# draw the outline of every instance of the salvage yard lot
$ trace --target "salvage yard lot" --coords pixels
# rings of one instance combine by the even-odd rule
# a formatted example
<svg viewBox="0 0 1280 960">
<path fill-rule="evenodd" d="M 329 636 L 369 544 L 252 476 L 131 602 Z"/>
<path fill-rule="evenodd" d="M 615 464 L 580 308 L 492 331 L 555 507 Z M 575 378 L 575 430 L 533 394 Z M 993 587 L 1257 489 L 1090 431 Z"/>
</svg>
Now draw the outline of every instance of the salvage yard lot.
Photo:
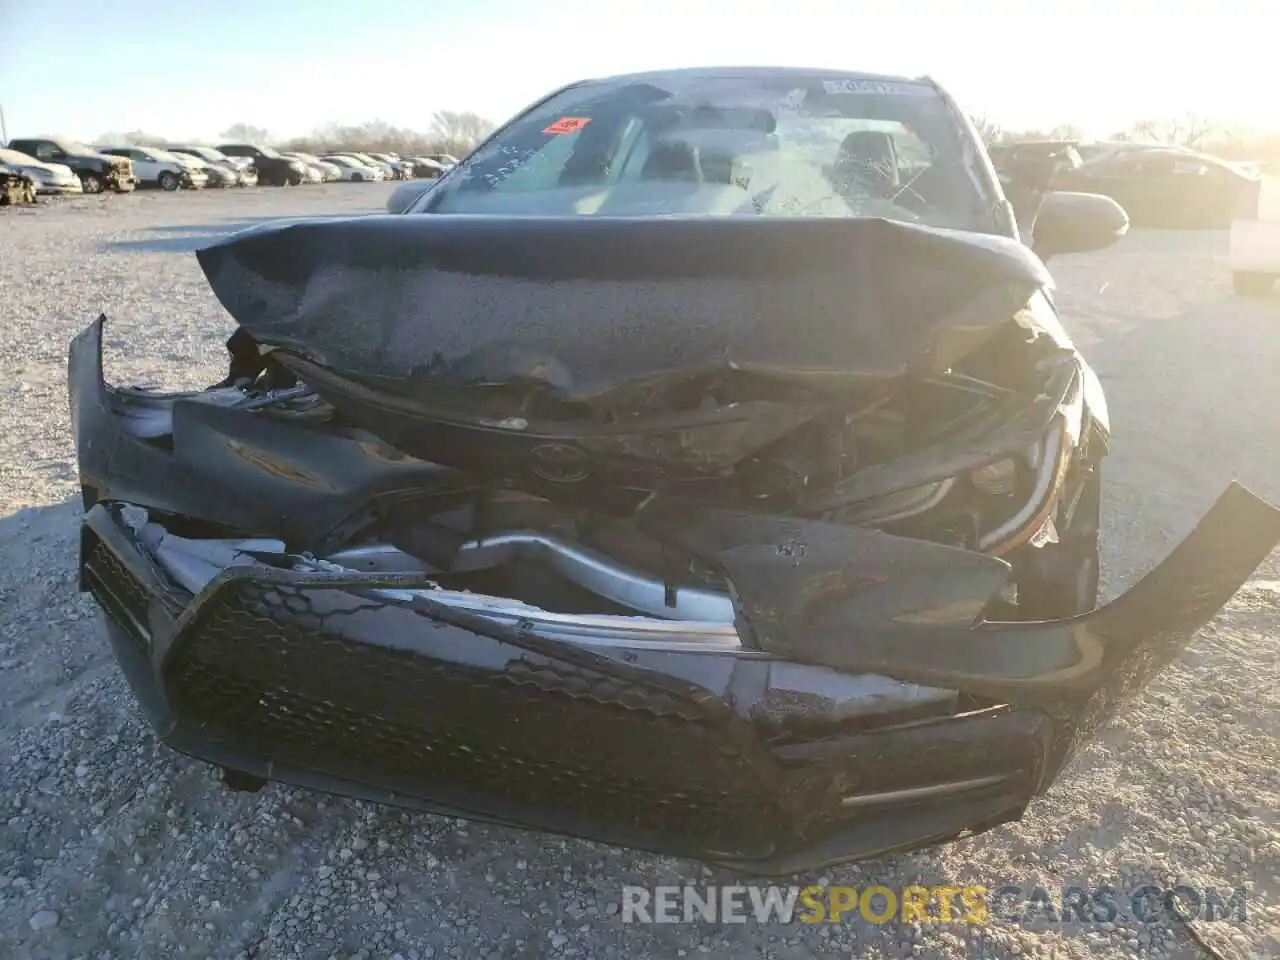
<svg viewBox="0 0 1280 960">
<path fill-rule="evenodd" d="M 690 863 L 400 811 L 272 786 L 255 795 L 226 793 L 212 769 L 160 747 L 140 716 L 100 633 L 92 602 L 75 591 L 78 480 L 66 408 L 65 358 L 68 340 L 100 312 L 108 314 L 106 372 L 113 381 L 179 388 L 221 380 L 230 321 L 207 289 L 191 251 L 218 235 L 275 217 L 377 212 L 392 185 L 338 184 L 291 189 L 86 197 L 0 212 L 0 697 L 0 956 L 265 956 L 483 957 L 1009 956 L 1203 956 L 1204 951 L 1181 925 L 872 925 L 859 920 L 836 927 L 686 924 L 624 927 L 618 913 L 624 885 L 733 882 Z M 830 883 L 897 888 L 909 883 L 1138 888 L 1145 883 L 1246 890 L 1248 921 L 1196 925 L 1197 934 L 1226 958 L 1280 956 L 1280 569 L 1275 554 L 1183 656 L 1087 750 L 1023 821 L 945 848 L 829 871 Z M 1111 250 L 1053 262 L 1068 327 L 1108 390 L 1115 435 L 1104 506 L 1104 593 L 1110 598 L 1164 556 L 1233 477 L 1280 503 L 1280 296 L 1251 302 L 1231 295 L 1224 233 L 1135 232 Z"/>
</svg>

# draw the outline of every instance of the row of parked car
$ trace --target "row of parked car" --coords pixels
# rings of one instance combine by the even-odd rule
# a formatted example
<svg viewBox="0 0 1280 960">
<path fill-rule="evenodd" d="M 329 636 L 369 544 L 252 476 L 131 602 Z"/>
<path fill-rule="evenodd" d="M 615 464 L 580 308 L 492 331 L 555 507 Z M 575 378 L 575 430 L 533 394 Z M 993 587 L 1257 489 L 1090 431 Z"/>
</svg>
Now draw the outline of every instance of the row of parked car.
<svg viewBox="0 0 1280 960">
<path fill-rule="evenodd" d="M 163 147 L 105 144 L 92 147 L 64 137 L 16 138 L 0 149 L 0 173 L 29 180 L 33 193 L 50 195 L 131 191 L 139 186 L 151 186 L 170 191 L 186 188 L 249 186 L 260 184 L 284 186 L 335 181 L 370 182 L 393 179 L 437 178 L 457 161 L 447 154 L 402 157 L 393 153 L 334 152 L 320 156 L 296 151 L 281 151 L 266 145 L 247 143 L 227 143 L 211 146 L 188 143 L 167 144 Z"/>
<path fill-rule="evenodd" d="M 1123 205 L 1133 225 L 1138 227 L 1227 229 L 1244 205 L 1252 201 L 1258 179 L 1267 172 L 1262 164 L 1235 163 L 1200 151 L 1171 145 L 1123 142 L 1034 141 L 990 146 L 989 153 L 998 170 L 1007 171 L 1032 165 L 1043 167 L 1052 189 L 1106 195 Z"/>
</svg>

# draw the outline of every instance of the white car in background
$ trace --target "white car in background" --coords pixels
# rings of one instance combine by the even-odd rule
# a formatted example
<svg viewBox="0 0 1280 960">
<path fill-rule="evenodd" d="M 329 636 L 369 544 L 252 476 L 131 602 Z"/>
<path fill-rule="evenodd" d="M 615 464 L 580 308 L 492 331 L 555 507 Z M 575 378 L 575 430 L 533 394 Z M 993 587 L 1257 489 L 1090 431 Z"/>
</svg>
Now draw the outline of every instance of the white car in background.
<svg viewBox="0 0 1280 960">
<path fill-rule="evenodd" d="M 392 168 L 394 179 L 404 180 L 413 178 L 413 164 L 394 154 L 380 153 L 366 154 L 373 159 Z"/>
<path fill-rule="evenodd" d="M 335 165 L 339 168 L 342 180 L 358 182 L 371 182 L 383 180 L 387 177 L 384 172 L 377 167 L 367 165 L 348 155 L 333 154 L 324 156 L 320 159 Z"/>
<path fill-rule="evenodd" d="M 326 179 L 325 171 L 315 164 L 290 154 L 283 154 L 286 156 L 296 160 L 303 165 L 303 183 L 323 183 Z"/>
<path fill-rule="evenodd" d="M 256 186 L 258 182 L 257 173 L 250 158 L 230 157 L 212 147 L 199 145 L 181 144 L 183 145 L 166 145 L 165 150 L 176 155 L 196 157 L 211 165 L 227 168 L 235 172 L 237 186 Z"/>
<path fill-rule="evenodd" d="M 307 176 L 307 182 L 314 183 L 323 183 L 327 180 L 339 180 L 338 169 L 332 164 L 326 163 L 318 157 L 295 150 L 282 150 L 283 154 L 305 165 L 308 171 Z"/>
<path fill-rule="evenodd" d="M 305 152 L 293 151 L 284 153 L 285 156 L 291 157 L 299 160 L 310 167 L 316 168 L 322 174 L 323 180 L 327 182 L 341 179 L 341 172 L 336 165 Z"/>
<path fill-rule="evenodd" d="M 348 156 L 360 163 L 365 165 L 382 171 L 384 179 L 395 179 L 396 175 L 395 168 L 390 164 L 376 159 L 365 153 L 348 151 L 344 155 Z"/>
<path fill-rule="evenodd" d="M 1243 191 L 1240 206 L 1231 225 L 1229 259 L 1235 292 L 1243 295 L 1264 296 L 1271 292 L 1280 276 L 1280 175 L 1263 175 L 1253 182 L 1252 188 Z"/>
<path fill-rule="evenodd" d="M 239 183 L 239 171 L 234 166 L 211 163 L 198 156 L 172 151 L 155 150 L 155 152 L 174 159 L 178 162 L 191 169 L 198 170 L 207 177 L 207 186 L 225 188 L 235 186 Z"/>
<path fill-rule="evenodd" d="M 101 153 L 130 159 L 133 165 L 134 175 L 141 184 L 157 186 L 166 191 L 173 191 L 183 187 L 202 188 L 208 184 L 208 175 L 201 170 L 186 165 L 174 155 L 162 150 L 136 146 L 101 146 L 97 148 Z"/>
<path fill-rule="evenodd" d="M 0 147 L 0 163 L 31 178 L 38 194 L 83 194 L 83 186 L 79 178 L 70 167 L 62 164 L 40 161 L 22 152 Z"/>
</svg>

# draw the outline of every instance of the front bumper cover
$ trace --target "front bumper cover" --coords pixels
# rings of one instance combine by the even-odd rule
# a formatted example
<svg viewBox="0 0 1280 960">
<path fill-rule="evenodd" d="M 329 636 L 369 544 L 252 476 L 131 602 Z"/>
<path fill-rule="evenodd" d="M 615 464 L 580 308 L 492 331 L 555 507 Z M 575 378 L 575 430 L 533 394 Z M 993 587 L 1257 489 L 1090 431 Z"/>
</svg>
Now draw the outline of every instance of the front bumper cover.
<svg viewBox="0 0 1280 960">
<path fill-rule="evenodd" d="M 42 179 L 37 182 L 37 192 L 42 195 L 70 195 L 83 193 L 83 186 L 80 180 L 74 175 L 68 179 L 55 180 L 51 179 Z"/>
<path fill-rule="evenodd" d="M 852 672 L 951 686 L 985 700 L 968 712 L 854 724 L 797 703 L 785 725 L 743 706 L 730 679 L 757 669 L 798 668 L 763 651 L 649 656 L 635 648 L 610 654 L 547 639 L 427 600 L 395 603 L 370 593 L 377 587 L 405 587 L 406 575 L 303 573 L 256 567 L 229 567 L 194 597 L 175 585 L 133 535 L 119 508 L 98 504 L 85 516 L 81 546 L 81 584 L 104 608 L 117 658 L 148 717 L 166 743 L 184 753 L 262 777 L 388 803 L 697 858 L 763 874 L 789 873 L 954 839 L 1018 818 L 1031 798 L 1046 789 L 1078 746 L 1187 644 L 1280 540 L 1280 512 L 1234 485 L 1166 562 L 1119 600 L 1074 620 L 951 627 L 913 640 L 889 622 L 877 632 L 874 600 L 842 637 L 824 615 L 813 644 L 796 652 Z"/>
<path fill-rule="evenodd" d="M 1117 601 L 1080 618 L 1040 623 L 981 623 L 979 612 L 1008 579 L 1007 564 L 981 554 L 851 527 L 705 511 L 697 518 L 644 510 L 637 521 L 723 568 L 734 588 L 741 651 L 659 653 L 634 645 L 601 653 L 421 600 L 406 605 L 374 597 L 370 590 L 409 585 L 397 577 L 286 572 L 259 567 L 230 567 L 194 596 L 174 584 L 122 520 L 119 502 L 147 503 L 154 510 L 218 521 L 246 531 L 270 529 L 290 543 L 309 544 L 382 490 L 438 484 L 436 465 L 390 459 L 370 444 L 303 431 L 273 430 L 263 421 L 203 403 L 176 406 L 173 451 L 130 437 L 102 379 L 100 319 L 73 342 L 68 373 L 73 425 L 88 511 L 82 531 L 80 580 L 103 607 L 120 664 L 160 738 L 181 752 L 263 777 L 375 800 L 720 862 L 757 873 L 781 874 L 943 841 L 1018 818 L 1030 799 L 1047 788 L 1079 746 L 1187 644 L 1280 541 L 1280 512 L 1234 484 L 1169 559 Z M 850 717 L 846 702 L 765 695 L 781 673 L 809 670 L 843 678 L 876 677 L 958 693 L 955 711 Z"/>
</svg>

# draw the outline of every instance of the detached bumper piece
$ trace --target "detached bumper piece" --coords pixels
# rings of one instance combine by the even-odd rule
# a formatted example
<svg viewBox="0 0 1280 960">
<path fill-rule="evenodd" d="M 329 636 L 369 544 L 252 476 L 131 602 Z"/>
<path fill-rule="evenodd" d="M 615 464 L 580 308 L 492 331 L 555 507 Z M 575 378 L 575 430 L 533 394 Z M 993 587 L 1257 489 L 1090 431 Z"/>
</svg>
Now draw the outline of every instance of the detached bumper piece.
<svg viewBox="0 0 1280 960">
<path fill-rule="evenodd" d="M 129 172 L 114 167 L 106 171 L 104 181 L 107 188 L 119 193 L 130 192 L 136 189 L 138 180 Z"/>
<path fill-rule="evenodd" d="M 30 177 L 15 171 L 0 170 L 0 206 L 30 205 L 36 203 L 37 191 L 35 183 Z"/>
<path fill-rule="evenodd" d="M 397 602 L 376 591 L 410 587 L 408 574 L 302 572 L 259 565 L 227 567 L 194 596 L 171 581 L 135 535 L 120 506 L 94 505 L 82 533 L 81 580 L 107 614 L 111 642 L 137 697 L 163 739 L 178 750 L 248 775 L 383 802 L 706 860 L 761 874 L 789 873 L 954 839 L 1016 818 L 1059 771 L 1074 748 L 1191 639 L 1280 539 L 1280 512 L 1233 486 L 1171 558 L 1120 601 L 1067 621 L 933 627 L 873 601 L 847 620 L 825 605 L 820 617 L 763 622 L 760 603 L 743 600 L 744 647 L 736 651 L 656 654 L 633 647 L 604 650 L 555 640 L 420 596 Z M 849 718 L 803 697 L 762 710 L 740 695 L 745 677 L 767 688 L 774 672 L 835 669 L 951 688 L 961 695 L 944 714 Z M 822 635 L 806 641 L 795 628 L 820 622 Z"/>
</svg>

